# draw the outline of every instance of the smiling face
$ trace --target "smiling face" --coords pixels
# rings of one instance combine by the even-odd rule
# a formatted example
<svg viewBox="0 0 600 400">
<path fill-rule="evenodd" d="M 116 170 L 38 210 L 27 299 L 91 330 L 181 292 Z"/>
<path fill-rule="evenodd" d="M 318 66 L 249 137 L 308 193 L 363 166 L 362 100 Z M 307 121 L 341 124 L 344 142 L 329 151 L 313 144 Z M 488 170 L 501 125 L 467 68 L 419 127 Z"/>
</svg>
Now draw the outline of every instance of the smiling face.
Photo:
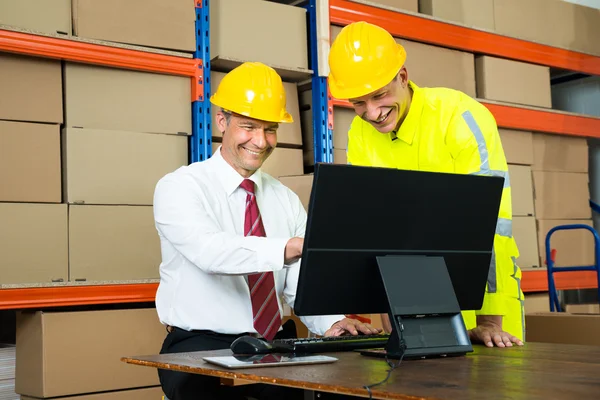
<svg viewBox="0 0 600 400">
<path fill-rule="evenodd" d="M 216 123 L 219 131 L 223 133 L 222 152 L 223 157 L 239 174 L 245 178 L 249 177 L 257 170 L 258 170 L 273 151 L 277 144 L 277 135 L 278 123 L 263 121 L 250 118 L 235 114 L 231 114 L 223 111 L 219 111 L 216 116 Z"/>
<path fill-rule="evenodd" d="M 378 90 L 361 97 L 349 99 L 356 113 L 364 120 L 368 122 L 381 133 L 389 133 L 399 128 L 408 113 L 412 96 L 410 88 L 408 86 L 408 74 L 406 68 L 402 68 L 393 80 L 389 84 Z"/>
</svg>

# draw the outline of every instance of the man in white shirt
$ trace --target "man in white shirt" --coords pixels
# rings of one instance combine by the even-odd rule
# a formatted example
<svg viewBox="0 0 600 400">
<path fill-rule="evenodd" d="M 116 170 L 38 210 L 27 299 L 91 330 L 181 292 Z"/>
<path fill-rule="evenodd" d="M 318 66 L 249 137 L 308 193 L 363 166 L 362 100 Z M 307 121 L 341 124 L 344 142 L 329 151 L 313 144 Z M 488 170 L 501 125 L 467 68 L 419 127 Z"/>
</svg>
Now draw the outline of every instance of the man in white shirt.
<svg viewBox="0 0 600 400">
<path fill-rule="evenodd" d="M 160 284 L 155 298 L 159 318 L 169 331 L 160 353 L 170 353 L 228 348 L 236 338 L 248 334 L 265 337 L 268 341 L 281 335 L 281 298 L 293 308 L 307 216 L 298 196 L 274 178 L 262 172 L 260 168 L 276 146 L 278 123 L 292 123 L 292 118 L 285 109 L 285 93 L 281 79 L 274 70 L 260 63 L 244 63 L 223 78 L 211 102 L 220 109 L 215 118 L 215 128 L 224 134 L 222 145 L 210 159 L 183 167 L 163 177 L 156 186 L 154 201 L 155 220 L 161 243 Z M 250 394 L 257 398 L 302 398 L 302 392 L 276 386 L 250 385 L 238 387 L 222 387 L 216 378 L 171 371 L 158 370 L 163 390 L 170 400 L 233 398 Z M 327 336 L 359 333 L 374 334 L 380 331 L 356 320 L 338 316 L 300 317 L 311 332 Z"/>
</svg>

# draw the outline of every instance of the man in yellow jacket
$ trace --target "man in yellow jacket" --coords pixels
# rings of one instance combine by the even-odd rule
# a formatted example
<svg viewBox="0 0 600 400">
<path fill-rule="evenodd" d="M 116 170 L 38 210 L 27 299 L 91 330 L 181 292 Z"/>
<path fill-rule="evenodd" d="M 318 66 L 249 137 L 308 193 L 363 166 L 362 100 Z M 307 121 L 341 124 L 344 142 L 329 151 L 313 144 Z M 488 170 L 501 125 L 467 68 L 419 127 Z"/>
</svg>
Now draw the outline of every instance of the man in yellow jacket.
<svg viewBox="0 0 600 400">
<path fill-rule="evenodd" d="M 466 174 L 496 175 L 506 177 L 502 196 L 487 287 L 482 310 L 462 312 L 471 340 L 481 342 L 490 347 L 503 347 L 523 344 L 524 330 L 523 294 L 520 287 L 521 272 L 515 261 L 519 254 L 512 232 L 511 191 L 507 165 L 495 120 L 487 108 L 462 92 L 445 88 L 420 88 L 410 80 L 405 66 L 406 50 L 383 28 L 364 22 L 357 22 L 344 27 L 331 46 L 329 58 L 330 73 L 328 81 L 332 97 L 349 100 L 357 114 L 348 133 L 347 163 L 356 165 Z M 384 315 L 384 324 L 389 330 L 389 322 Z"/>
</svg>

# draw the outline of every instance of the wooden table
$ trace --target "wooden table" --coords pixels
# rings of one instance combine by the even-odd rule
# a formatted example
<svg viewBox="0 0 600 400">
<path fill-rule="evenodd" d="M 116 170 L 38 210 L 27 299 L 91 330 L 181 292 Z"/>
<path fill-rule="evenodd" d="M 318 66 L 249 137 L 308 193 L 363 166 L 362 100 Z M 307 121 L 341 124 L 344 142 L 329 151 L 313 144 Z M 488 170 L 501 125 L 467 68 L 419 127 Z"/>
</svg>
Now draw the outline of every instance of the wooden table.
<svg viewBox="0 0 600 400">
<path fill-rule="evenodd" d="M 524 346 L 503 349 L 474 346 L 475 351 L 467 356 L 424 360 L 406 360 L 392 373 L 388 382 L 372 389 L 373 398 L 384 399 L 539 399 L 558 399 L 597 398 L 600 394 L 600 347 L 531 343 Z M 324 392 L 329 392 L 368 397 L 368 392 L 362 386 L 378 382 L 385 378 L 388 368 L 385 360 L 363 356 L 355 352 L 327 353 L 340 360 L 330 364 L 271 367 L 232 370 L 207 363 L 202 360 L 203 356 L 230 355 L 230 350 L 198 352 L 134 357 L 126 357 L 121 360 L 128 363 L 232 379 L 239 379 Z"/>
</svg>

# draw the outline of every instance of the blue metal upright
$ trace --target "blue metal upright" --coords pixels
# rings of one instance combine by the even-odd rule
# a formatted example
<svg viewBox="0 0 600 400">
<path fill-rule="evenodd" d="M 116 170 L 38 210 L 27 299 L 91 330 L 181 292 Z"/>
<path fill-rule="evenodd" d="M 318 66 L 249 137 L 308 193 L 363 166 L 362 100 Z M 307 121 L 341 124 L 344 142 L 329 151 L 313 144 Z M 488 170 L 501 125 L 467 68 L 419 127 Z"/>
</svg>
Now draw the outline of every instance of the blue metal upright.
<svg viewBox="0 0 600 400">
<path fill-rule="evenodd" d="M 333 130 L 333 110 L 331 98 L 329 94 L 327 83 L 327 78 L 319 75 L 318 43 L 317 20 L 317 0 L 310 0 L 306 6 L 307 11 L 309 39 L 308 47 L 309 49 L 309 63 L 310 67 L 313 71 L 313 75 L 311 84 L 312 92 L 313 132 L 314 160 L 315 164 L 321 162 L 327 162 L 329 163 L 333 161 L 333 144 L 332 140 Z"/>
<path fill-rule="evenodd" d="M 201 82 L 196 83 L 202 86 L 192 104 L 192 134 L 190 140 L 190 151 L 189 158 L 191 163 L 208 159 L 212 153 L 211 113 L 210 98 L 210 16 L 209 10 L 210 0 L 196 0 L 196 43 L 197 47 L 193 58 L 203 61 L 201 65 L 199 63 L 199 68 L 202 68 L 202 75 Z"/>
</svg>

